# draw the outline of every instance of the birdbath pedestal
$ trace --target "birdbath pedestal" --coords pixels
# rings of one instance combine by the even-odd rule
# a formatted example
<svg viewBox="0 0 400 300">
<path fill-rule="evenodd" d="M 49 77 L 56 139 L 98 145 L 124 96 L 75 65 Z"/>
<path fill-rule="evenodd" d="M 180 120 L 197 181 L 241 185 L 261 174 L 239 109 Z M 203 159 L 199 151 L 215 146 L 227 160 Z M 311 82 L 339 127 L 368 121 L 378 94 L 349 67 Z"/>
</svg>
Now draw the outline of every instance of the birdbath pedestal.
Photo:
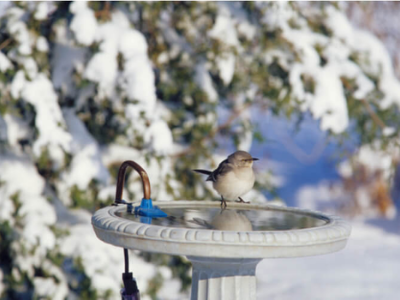
<svg viewBox="0 0 400 300">
<path fill-rule="evenodd" d="M 262 259 L 271 258 L 297 257 L 327 254 L 344 248 L 351 231 L 350 224 L 338 217 L 312 211 L 268 205 L 229 203 L 227 209 L 221 210 L 219 202 L 212 201 L 175 201 L 171 202 L 154 202 L 168 216 L 164 218 L 147 218 L 128 212 L 126 205 L 111 206 L 99 210 L 92 216 L 92 224 L 97 237 L 104 242 L 127 249 L 186 256 L 192 263 L 193 269 L 192 276 L 191 299 L 212 300 L 256 299 L 256 266 Z M 132 206 L 137 206 L 140 202 L 133 202 Z"/>
</svg>

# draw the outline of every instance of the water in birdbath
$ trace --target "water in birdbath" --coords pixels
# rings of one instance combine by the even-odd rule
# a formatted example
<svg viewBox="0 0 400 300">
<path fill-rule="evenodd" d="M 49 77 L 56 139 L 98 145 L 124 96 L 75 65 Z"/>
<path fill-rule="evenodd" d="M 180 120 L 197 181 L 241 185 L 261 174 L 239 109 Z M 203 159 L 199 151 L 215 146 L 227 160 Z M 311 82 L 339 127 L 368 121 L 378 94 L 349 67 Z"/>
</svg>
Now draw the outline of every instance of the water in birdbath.
<svg viewBox="0 0 400 300">
<path fill-rule="evenodd" d="M 162 218 L 147 218 L 146 223 L 154 225 L 179 228 L 207 229 L 214 230 L 251 231 L 267 231 L 300 229 L 323 226 L 329 223 L 329 219 L 322 216 L 304 213 L 290 212 L 278 208 L 268 209 L 241 209 L 229 208 L 222 210 L 216 207 L 162 207 L 163 211 L 167 213 L 168 217 Z M 117 216 L 130 220 L 144 223 L 143 218 L 124 210 L 124 211 L 115 212 Z"/>
</svg>

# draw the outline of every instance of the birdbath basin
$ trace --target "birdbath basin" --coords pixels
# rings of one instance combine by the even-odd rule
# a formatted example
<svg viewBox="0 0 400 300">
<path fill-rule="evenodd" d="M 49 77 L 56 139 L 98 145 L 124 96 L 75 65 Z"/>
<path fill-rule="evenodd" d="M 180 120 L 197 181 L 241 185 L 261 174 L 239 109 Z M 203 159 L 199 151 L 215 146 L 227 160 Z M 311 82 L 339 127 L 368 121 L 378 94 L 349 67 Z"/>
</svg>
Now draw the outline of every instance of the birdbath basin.
<svg viewBox="0 0 400 300">
<path fill-rule="evenodd" d="M 227 209 L 221 210 L 219 202 L 213 201 L 174 201 L 172 202 L 153 202 L 168 215 L 163 218 L 152 218 L 139 216 L 127 211 L 126 205 L 111 206 L 99 210 L 93 215 L 92 222 L 97 237 L 107 243 L 124 248 L 144 251 L 186 256 L 193 264 L 191 299 L 230 299 L 256 299 L 256 280 L 255 273 L 257 264 L 263 259 L 270 258 L 298 257 L 327 254 L 344 248 L 351 231 L 349 223 L 338 217 L 313 211 L 268 205 L 229 203 Z M 133 202 L 132 206 L 138 206 L 140 202 Z"/>
</svg>

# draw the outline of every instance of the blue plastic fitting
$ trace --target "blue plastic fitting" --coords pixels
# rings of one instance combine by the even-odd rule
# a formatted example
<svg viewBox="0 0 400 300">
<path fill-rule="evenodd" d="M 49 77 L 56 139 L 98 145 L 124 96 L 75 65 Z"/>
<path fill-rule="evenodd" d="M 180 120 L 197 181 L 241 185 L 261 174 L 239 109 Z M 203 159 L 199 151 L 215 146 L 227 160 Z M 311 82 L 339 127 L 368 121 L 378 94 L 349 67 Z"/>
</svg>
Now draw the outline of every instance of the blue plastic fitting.
<svg viewBox="0 0 400 300">
<path fill-rule="evenodd" d="M 167 214 L 160 209 L 156 206 L 153 207 L 152 200 L 150 199 L 145 199 L 143 198 L 141 202 L 140 206 L 136 206 L 134 212 L 138 215 L 143 217 L 156 218 L 167 217 Z"/>
</svg>

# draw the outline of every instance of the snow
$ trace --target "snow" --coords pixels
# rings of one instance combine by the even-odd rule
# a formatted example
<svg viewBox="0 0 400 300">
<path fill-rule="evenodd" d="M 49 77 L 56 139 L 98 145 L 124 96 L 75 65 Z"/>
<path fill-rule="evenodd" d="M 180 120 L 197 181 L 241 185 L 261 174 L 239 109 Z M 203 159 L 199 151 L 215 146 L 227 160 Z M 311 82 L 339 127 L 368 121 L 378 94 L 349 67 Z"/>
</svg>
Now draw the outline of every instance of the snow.
<svg viewBox="0 0 400 300">
<path fill-rule="evenodd" d="M 344 189 L 342 185 L 338 184 L 333 184 L 327 180 L 323 180 L 317 184 L 319 185 L 306 185 L 302 187 L 297 191 L 296 200 L 297 201 L 296 206 L 307 209 L 328 212 L 333 214 L 337 214 L 337 208 L 341 205 L 345 205 L 349 200 L 350 202 L 349 196 Z"/>
<path fill-rule="evenodd" d="M 121 284 L 121 274 L 124 270 L 122 249 L 105 243 L 101 241 L 95 236 L 90 222 L 91 218 L 91 213 L 80 211 L 80 215 L 85 218 L 83 222 L 68 227 L 72 234 L 62 240 L 60 247 L 62 254 L 73 257 L 80 257 L 87 276 L 91 279 L 94 288 L 100 292 L 112 291 L 115 298 L 118 297 Z M 129 256 L 130 266 L 134 266 L 133 268 L 134 276 L 137 281 L 139 290 L 143 292 L 147 290 L 149 280 L 153 278 L 158 271 L 157 266 L 148 263 L 137 257 L 135 253 L 130 251 Z M 174 295 L 179 295 L 179 291 L 180 285 L 174 284 L 169 287 L 169 281 L 174 282 L 168 275 L 168 271 L 161 268 L 161 273 L 166 280 L 163 285 L 168 291 Z"/>
<path fill-rule="evenodd" d="M 367 31 L 354 28 L 342 13 L 330 7 L 326 10 L 328 15 L 327 23 L 337 36 L 345 41 L 352 48 L 362 54 L 369 54 L 369 64 L 362 64 L 366 72 L 369 72 L 380 77 L 379 88 L 384 92 L 384 98 L 381 100 L 380 105 L 382 109 L 388 108 L 391 104 L 395 104 L 400 107 L 400 81 L 395 77 L 390 55 L 381 41 L 376 37 Z"/>
<path fill-rule="evenodd" d="M 61 282 L 54 282 L 50 288 L 49 282 L 39 281 L 38 292 L 48 296 L 54 291 L 56 291 L 54 295 L 57 299 L 64 298 L 67 293 L 67 287 L 65 283 L 62 279 L 63 276 L 59 269 L 46 260 L 47 251 L 54 249 L 56 243 L 54 234 L 48 226 L 56 224 L 56 216 L 54 208 L 42 194 L 45 184 L 44 180 L 38 173 L 35 166 L 27 159 L 18 157 L 14 155 L 1 154 L 0 157 L 0 167 L 2 171 L 0 175 L 0 179 L 3 184 L 0 188 L 0 201 L 1 221 L 7 220 L 13 228 L 16 239 L 12 240 L 11 247 L 14 252 L 15 250 L 14 263 L 19 268 L 14 268 L 13 273 L 13 277 L 17 279 L 20 277 L 22 272 L 26 272 L 28 276 L 33 277 L 35 268 L 40 268 L 42 264 L 48 274 L 57 276 Z M 16 212 L 11 197 L 18 194 L 20 209 Z M 19 224 L 15 224 L 14 213 L 20 217 Z M 45 284 L 47 289 L 42 289 Z"/>
<path fill-rule="evenodd" d="M 346 66 L 347 60 L 341 60 L 336 51 L 329 51 L 329 46 L 327 52 L 331 55 L 328 60 L 328 64 L 322 67 L 320 65 L 320 58 L 313 45 L 320 44 L 325 45 L 327 42 L 325 37 L 314 33 L 308 30 L 294 30 L 285 25 L 284 30 L 284 36 L 292 42 L 299 52 L 302 58 L 302 62 L 293 64 L 291 68 L 289 80 L 293 88 L 293 93 L 296 98 L 301 101 L 303 110 L 309 109 L 315 118 L 321 119 L 321 130 L 331 130 L 335 133 L 342 133 L 347 127 L 349 122 L 348 120 L 347 103 L 341 81 L 341 77 L 343 70 L 343 65 Z M 316 90 L 309 92 L 305 90 L 301 77 L 305 75 L 312 79 Z"/>
<path fill-rule="evenodd" d="M 115 198 L 116 190 L 116 186 L 114 185 L 109 185 L 111 186 L 107 186 L 99 190 L 97 197 L 100 201 L 106 201 L 110 199 L 114 200 Z"/>
<path fill-rule="evenodd" d="M 68 295 L 68 288 L 65 284 L 61 285 L 61 289 L 59 284 L 57 284 L 55 279 L 53 278 L 35 277 L 34 279 L 35 293 L 36 296 L 45 298 L 47 296 L 51 295 L 51 298 L 55 300 L 61 300 L 65 299 Z"/>
<path fill-rule="evenodd" d="M 87 66 L 84 76 L 88 79 L 99 84 L 101 98 L 107 97 L 111 99 L 117 86 L 123 89 L 126 93 L 128 99 L 140 102 L 139 111 L 143 110 L 149 115 L 153 109 L 156 101 L 155 88 L 155 79 L 151 64 L 147 56 L 147 43 L 143 35 L 136 30 L 130 28 L 129 22 L 125 15 L 121 12 L 113 12 L 111 21 L 98 26 L 94 33 L 95 40 L 100 43 L 100 51 L 92 57 Z M 117 57 L 118 53 L 122 54 L 125 60 L 124 69 L 121 75 L 118 71 Z"/>
<path fill-rule="evenodd" d="M 372 172 L 381 171 L 383 172 L 383 177 L 388 180 L 392 174 L 391 168 L 392 164 L 392 158 L 399 154 L 399 151 L 395 145 L 389 145 L 389 150 L 387 151 L 379 150 L 379 142 L 371 145 L 365 145 L 361 146 L 355 154 L 353 158 L 353 163 L 358 163 L 366 167 L 371 174 Z M 347 178 L 353 175 L 351 171 L 351 162 L 347 160 L 339 163 L 339 170 L 342 175 Z"/>
<path fill-rule="evenodd" d="M 12 156 L 6 156 L 2 155 L 0 158 L 1 170 L 2 168 L 1 176 L 1 180 L 6 181 L 7 183 L 7 188 L 3 190 L 9 196 L 21 191 L 30 195 L 39 195 L 42 193 L 44 186 L 44 179 L 38 174 L 34 165 L 30 164 L 26 161 L 18 159 Z"/>
<path fill-rule="evenodd" d="M 337 169 L 340 175 L 345 178 L 348 178 L 353 175 L 353 172 L 351 164 L 350 165 L 349 161 L 345 161 L 341 163 L 337 166 Z"/>
<path fill-rule="evenodd" d="M 10 114 L 5 114 L 3 118 L 6 124 L 7 139 L 10 146 L 12 146 L 15 151 L 19 148 L 19 140 L 26 139 L 30 137 L 31 136 L 31 132 L 29 127 L 23 119 L 16 116 L 14 116 Z"/>
<path fill-rule="evenodd" d="M 347 128 L 349 122 L 348 117 L 347 104 L 341 80 L 341 76 L 348 76 L 349 63 L 346 56 L 343 60 L 343 54 L 335 50 L 339 47 L 335 43 L 331 46 L 327 44 L 327 49 L 324 53 L 329 54 L 328 64 L 322 67 L 320 65 L 320 58 L 313 45 L 319 44 L 326 45 L 326 38 L 306 30 L 295 30 L 285 27 L 284 32 L 285 37 L 291 40 L 302 56 L 302 61 L 292 65 L 289 79 L 293 89 L 294 96 L 301 101 L 303 110 L 309 109 L 317 119 L 321 119 L 321 130 L 331 130 L 335 133 L 341 133 Z M 315 89 L 313 92 L 305 92 L 301 78 L 302 74 L 308 76 L 314 81 Z M 361 97 L 371 90 L 371 85 L 364 75 L 358 82 L 360 83 L 367 82 L 368 87 L 363 87 L 363 90 L 358 90 L 357 97 Z M 354 76 L 359 74 L 353 69 Z M 356 67 L 352 63 L 351 67 Z"/>
<path fill-rule="evenodd" d="M 184 300 L 188 299 L 188 295 L 187 295 L 175 292 L 181 290 L 182 283 L 177 279 L 170 279 L 167 286 L 165 283 L 160 289 L 157 294 L 160 295 L 160 299 L 165 300 Z"/>
<path fill-rule="evenodd" d="M 241 47 L 237 35 L 236 25 L 239 23 L 238 28 L 239 32 L 245 35 L 250 40 L 255 33 L 255 28 L 246 21 L 242 20 L 247 18 L 240 17 L 242 18 L 233 18 L 231 14 L 238 11 L 224 3 L 219 3 L 218 15 L 214 25 L 208 33 L 209 36 L 222 42 L 227 46 L 237 47 L 241 52 Z M 235 65 L 236 59 L 233 53 L 226 52 L 217 57 L 216 60 L 217 67 L 221 78 L 226 86 L 231 82 L 235 69 Z"/>
<path fill-rule="evenodd" d="M 341 78 L 354 79 L 357 87 L 353 94 L 356 99 L 368 100 L 368 96 L 374 89 L 378 88 L 385 94 L 379 105 L 383 109 L 387 108 L 394 103 L 400 104 L 400 83 L 395 77 L 389 54 L 379 40 L 369 33 L 353 27 L 343 13 L 332 6 L 327 7 L 327 16 L 324 22 L 334 35 L 330 38 L 310 30 L 306 22 L 302 22 L 300 18 L 296 17 L 298 28 L 292 28 L 286 23 L 298 13 L 285 3 L 274 3 L 271 10 L 267 12 L 265 21 L 268 26 L 281 29 L 283 35 L 293 47 L 300 59 L 293 63 L 290 57 L 279 57 L 279 64 L 289 71 L 289 78 L 294 98 L 301 101 L 300 109 L 311 111 L 314 117 L 321 120 L 320 126 L 322 130 L 330 130 L 335 133 L 342 133 L 348 128 L 349 122 L 346 99 Z M 315 91 L 305 91 L 302 75 L 312 79 Z M 357 64 L 350 60 L 351 54 L 356 54 L 363 59 Z M 376 87 L 368 76 L 372 75 L 382 78 Z M 267 55 L 267 62 L 277 55 L 275 49 L 271 49 Z M 321 54 L 328 63 L 321 65 L 320 60 Z M 318 45 L 320 53 L 315 49 Z M 312 11 L 307 13 L 312 15 Z"/>
<path fill-rule="evenodd" d="M 49 7 L 48 3 L 44 2 L 42 2 L 38 4 L 34 16 L 35 19 L 41 21 L 41 20 L 45 20 L 47 18 L 49 11 Z"/>
<path fill-rule="evenodd" d="M 5 54 L 3 54 L 0 50 L 0 71 L 3 72 L 4 72 L 9 69 L 13 69 L 13 66 L 10 61 Z"/>
<path fill-rule="evenodd" d="M 119 49 L 123 56 L 127 59 L 137 55 L 146 55 L 147 57 L 147 43 L 143 35 L 143 34 L 138 31 L 134 30 L 127 30 L 122 33 L 120 40 L 119 38 Z"/>
<path fill-rule="evenodd" d="M 26 81 L 24 72 L 21 70 L 19 70 L 15 75 L 12 82 L 11 87 L 11 94 L 14 99 L 18 99 L 20 96 L 21 92 L 23 89 L 25 85 Z"/>
<path fill-rule="evenodd" d="M 145 140 L 149 140 L 152 149 L 158 154 L 164 155 L 172 152 L 173 146 L 173 139 L 171 131 L 168 126 L 166 122 L 162 120 L 153 121 L 151 125 L 146 132 Z"/>
<path fill-rule="evenodd" d="M 125 89 L 130 100 L 136 100 L 140 101 L 148 115 L 153 110 L 156 101 L 155 88 L 155 80 L 154 73 L 151 67 L 150 61 L 148 60 L 147 56 L 138 55 L 132 57 L 128 59 L 125 65 L 125 69 L 122 78 L 121 87 Z"/>
<path fill-rule="evenodd" d="M 253 139 L 253 134 L 251 131 L 247 131 L 247 130 L 243 132 L 239 135 L 239 142 L 237 148 L 238 150 L 242 150 L 248 152 L 250 151 L 252 145 Z"/>
<path fill-rule="evenodd" d="M 263 23 L 270 29 L 272 30 L 277 28 L 286 27 L 289 20 L 296 17 L 295 14 L 294 10 L 290 9 L 288 9 L 288 7 L 287 3 L 278 1 L 280 2 L 275 2 L 271 5 L 270 9 L 264 11 L 264 15 L 262 19 Z M 261 2 L 257 5 L 262 6 Z"/>
<path fill-rule="evenodd" d="M 247 22 L 240 22 L 237 28 L 238 32 L 243 35 L 250 41 L 254 39 L 257 30 L 256 27 Z"/>
<path fill-rule="evenodd" d="M 19 199 L 22 205 L 19 211 L 21 215 L 25 215 L 24 221 L 25 225 L 23 229 L 22 234 L 25 242 L 31 245 L 39 244 L 41 249 L 52 249 L 55 244 L 55 239 L 54 235 L 47 226 L 56 223 L 56 218 L 54 209 L 47 200 L 41 195 L 44 187 L 44 181 L 41 176 L 37 173 L 36 168 L 25 161 L 17 159 L 13 157 L 8 157 L 0 156 L 0 164 L 2 171 L 0 179 L 8 185 L 1 188 L 2 200 L 1 204 L 4 205 L 5 211 L 9 210 L 14 207 L 11 201 L 11 196 L 19 192 Z M 7 220 L 13 220 L 9 218 Z"/>
<path fill-rule="evenodd" d="M 36 63 L 34 59 L 32 57 L 28 57 L 23 59 L 23 66 L 27 74 L 29 79 L 33 79 L 37 76 L 38 72 L 38 68 Z"/>
<path fill-rule="evenodd" d="M 315 98 L 310 105 L 310 109 L 314 116 L 322 119 L 321 126 L 321 130 L 331 130 L 335 133 L 342 133 L 347 127 L 349 122 L 348 117 L 347 104 L 341 82 L 337 75 L 336 66 L 330 65 L 324 68 L 321 72 L 316 74 L 316 78 L 318 78 L 316 85 Z"/>
<path fill-rule="evenodd" d="M 84 77 L 88 79 L 99 84 L 100 91 L 102 92 L 102 97 L 111 97 L 113 93 L 114 89 L 115 82 L 117 77 L 118 68 L 117 61 L 115 55 L 108 53 L 103 52 L 99 52 L 94 55 L 89 62 L 86 69 Z"/>
<path fill-rule="evenodd" d="M 390 136 L 396 132 L 396 128 L 392 127 L 386 127 L 382 130 L 382 134 L 385 136 Z"/>
<path fill-rule="evenodd" d="M 64 130 L 65 123 L 57 99 L 58 97 L 53 88 L 51 81 L 42 72 L 32 81 L 26 82 L 22 92 L 22 98 L 33 105 L 36 111 L 35 125 L 39 132 L 39 137 L 35 142 L 33 146 L 33 151 L 36 156 L 40 157 L 43 146 L 48 146 L 50 156 L 56 164 L 56 167 L 62 165 L 64 159 L 64 155 L 63 151 L 69 152 L 70 150 L 71 135 Z"/>
<path fill-rule="evenodd" d="M 74 16 L 71 22 L 70 28 L 74 33 L 77 41 L 81 44 L 87 46 L 91 45 L 95 40 L 97 28 L 98 24 L 93 11 L 87 5 L 86 1 L 80 1 L 70 4 L 70 10 L 74 15 Z"/>
<path fill-rule="evenodd" d="M 379 151 L 372 149 L 370 145 L 365 145 L 361 147 L 357 156 L 358 160 L 363 164 L 367 166 L 368 166 L 371 171 L 380 170 L 389 170 L 392 163 L 392 158 L 390 154 L 386 153 L 383 151 Z"/>
<path fill-rule="evenodd" d="M 92 180 L 96 180 L 102 184 L 107 184 L 110 179 L 109 170 L 102 164 L 100 147 L 94 138 L 90 134 L 81 120 L 75 115 L 74 111 L 70 109 L 63 110 L 63 112 L 68 130 L 72 138 L 71 147 L 71 152 L 73 156 L 70 167 L 61 176 L 62 180 L 58 183 L 58 187 L 62 200 L 66 203 L 70 203 L 67 190 L 74 186 L 75 186 L 82 190 L 86 190 Z"/>
<path fill-rule="evenodd" d="M 157 59 L 157 61 L 160 65 L 165 64 L 169 61 L 168 54 L 167 52 L 163 52 L 161 53 L 160 53 Z"/>
<path fill-rule="evenodd" d="M 71 234 L 61 241 L 60 249 L 63 254 L 72 257 L 81 257 L 83 266 L 87 275 L 91 280 L 95 288 L 104 293 L 109 288 L 117 294 L 120 286 L 120 274 L 123 269 L 122 251 L 120 248 L 114 247 L 102 242 L 93 234 L 93 230 L 90 225 L 90 213 L 85 214 L 86 223 L 74 225 L 68 228 Z"/>
<path fill-rule="evenodd" d="M 387 226 L 382 228 L 363 222 L 352 222 L 352 232 L 345 249 L 336 253 L 319 256 L 300 258 L 276 259 L 266 259 L 259 264 L 256 272 L 257 276 L 257 299 L 322 299 L 361 299 L 366 300 L 371 299 L 383 299 L 394 300 L 398 298 L 398 285 L 400 262 L 398 255 L 400 248 L 400 237 L 398 233 L 400 223 L 398 219 L 393 225 L 397 226 L 397 233 L 390 232 Z"/>
<path fill-rule="evenodd" d="M 225 85 L 228 85 L 231 81 L 233 77 L 235 69 L 235 57 L 233 54 L 229 54 L 224 57 L 225 58 L 219 57 L 217 59 L 217 65 L 219 70 L 220 76 L 222 79 Z"/>
<path fill-rule="evenodd" d="M 33 38 L 31 34 L 28 30 L 26 26 L 26 24 L 21 21 L 17 21 L 15 22 L 10 22 L 8 25 L 8 29 L 9 31 L 14 37 L 19 44 L 18 49 L 21 55 L 30 55 L 32 52 Z"/>
<path fill-rule="evenodd" d="M 199 63 L 196 67 L 196 72 L 195 79 L 196 83 L 200 86 L 207 95 L 210 102 L 216 102 L 218 99 L 218 95 L 214 87 L 213 86 L 211 77 L 208 72 L 208 70 L 205 64 L 206 63 Z"/>
<path fill-rule="evenodd" d="M 104 165 L 108 166 L 114 164 L 119 164 L 126 160 L 133 160 L 144 168 L 151 180 L 152 194 L 153 199 L 164 201 L 173 200 L 171 195 L 167 191 L 167 187 L 165 181 L 166 177 L 171 175 L 171 171 L 173 168 L 173 158 L 167 156 L 163 158 L 162 165 L 154 156 L 147 160 L 142 152 L 136 149 L 115 144 L 108 145 L 102 149 L 102 160 Z M 130 176 L 127 185 L 130 191 L 135 191 L 135 199 L 131 199 L 129 201 L 140 200 L 143 194 L 142 191 L 142 186 L 138 178 L 139 175 L 135 174 L 134 176 Z M 182 187 L 179 180 L 171 178 L 169 182 L 170 187 L 174 189 L 177 195 L 175 196 L 179 196 L 178 192 Z M 107 189 L 109 191 L 104 191 L 104 196 L 110 195 L 114 198 L 113 192 Z M 175 144 L 172 149 L 175 151 Z M 126 195 L 125 190 L 123 195 Z"/>
<path fill-rule="evenodd" d="M 36 113 L 35 125 L 39 132 L 39 137 L 35 142 L 33 146 L 33 152 L 37 157 L 41 156 L 42 146 L 48 146 L 50 157 L 55 161 L 55 167 L 62 165 L 64 159 L 64 155 L 63 151 L 69 152 L 69 144 L 71 140 L 71 136 L 63 129 L 64 122 L 58 102 L 58 97 L 53 88 L 51 81 L 43 73 L 37 74 L 37 67 L 35 61 L 31 58 L 24 59 L 25 67 L 28 75 L 32 77 L 33 81 L 27 81 L 23 71 L 21 70 L 16 73 L 11 86 L 11 95 L 16 99 L 21 97 L 26 101 L 34 106 Z"/>
<path fill-rule="evenodd" d="M 5 289 L 3 282 L 3 280 L 4 276 L 2 271 L 0 268 L 0 294 L 2 294 Z"/>
<path fill-rule="evenodd" d="M 239 42 L 237 36 L 236 30 L 233 22 L 228 14 L 227 10 L 222 10 L 221 14 L 218 15 L 213 28 L 208 32 L 209 36 L 220 40 L 230 46 L 235 46 L 239 45 Z"/>
<path fill-rule="evenodd" d="M 41 36 L 37 38 L 36 45 L 36 49 L 41 52 L 47 53 L 49 50 L 49 46 L 47 41 L 45 37 Z"/>
</svg>

